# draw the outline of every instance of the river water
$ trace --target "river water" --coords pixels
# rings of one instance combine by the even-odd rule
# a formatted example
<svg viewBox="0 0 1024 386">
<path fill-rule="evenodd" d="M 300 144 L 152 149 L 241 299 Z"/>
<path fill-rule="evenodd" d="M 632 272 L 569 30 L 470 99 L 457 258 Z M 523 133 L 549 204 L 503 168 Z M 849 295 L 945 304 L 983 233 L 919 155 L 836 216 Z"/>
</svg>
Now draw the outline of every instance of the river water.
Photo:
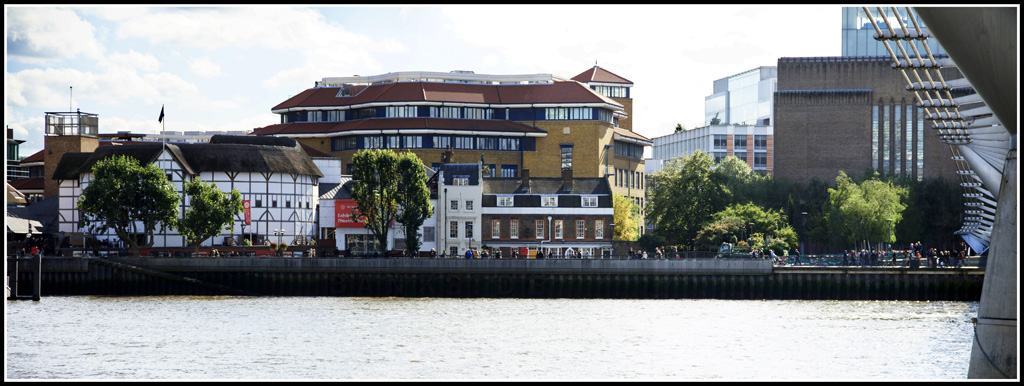
<svg viewBox="0 0 1024 386">
<path fill-rule="evenodd" d="M 7 301 L 5 313 L 6 379 L 165 380 L 306 379 L 515 380 L 934 380 L 966 379 L 972 340 L 971 318 L 977 314 L 978 302 L 743 300 L 498 299 L 310 297 L 190 297 L 186 296 L 120 297 L 73 296 L 43 298 L 39 301 Z"/>
</svg>

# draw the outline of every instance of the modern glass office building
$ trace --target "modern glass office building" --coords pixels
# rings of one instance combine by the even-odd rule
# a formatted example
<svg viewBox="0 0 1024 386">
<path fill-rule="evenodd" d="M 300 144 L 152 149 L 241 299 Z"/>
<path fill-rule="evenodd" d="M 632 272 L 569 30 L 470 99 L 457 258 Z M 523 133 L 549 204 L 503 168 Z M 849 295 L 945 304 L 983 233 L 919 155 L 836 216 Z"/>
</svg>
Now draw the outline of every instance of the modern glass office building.
<svg viewBox="0 0 1024 386">
<path fill-rule="evenodd" d="M 890 56 L 883 43 L 874 38 L 876 32 L 864 10 L 860 7 L 842 7 L 842 56 Z M 923 22 L 915 15 L 915 20 L 908 19 L 906 7 L 881 7 L 887 17 L 892 21 L 897 19 L 896 14 L 898 13 L 898 18 L 908 30 L 913 29 L 915 22 L 926 29 Z M 928 46 L 933 56 L 946 55 L 945 51 L 935 39 L 928 39 Z M 915 40 L 914 45 L 922 56 L 926 55 L 924 44 Z M 882 13 L 872 6 L 871 13 L 876 16 Z M 894 53 L 899 56 L 903 56 L 897 47 L 893 47 Z M 880 18 L 878 22 L 881 27 L 886 25 Z M 907 52 L 911 57 L 915 57 L 914 52 Z M 895 20 L 892 25 L 900 25 Z"/>
<path fill-rule="evenodd" d="M 774 94 L 777 83 L 777 66 L 763 66 L 713 81 L 713 95 L 705 97 L 705 125 L 717 124 L 726 125 L 751 125 L 768 126 L 772 125 L 773 117 Z M 712 122 L 717 117 L 718 121 Z"/>
</svg>

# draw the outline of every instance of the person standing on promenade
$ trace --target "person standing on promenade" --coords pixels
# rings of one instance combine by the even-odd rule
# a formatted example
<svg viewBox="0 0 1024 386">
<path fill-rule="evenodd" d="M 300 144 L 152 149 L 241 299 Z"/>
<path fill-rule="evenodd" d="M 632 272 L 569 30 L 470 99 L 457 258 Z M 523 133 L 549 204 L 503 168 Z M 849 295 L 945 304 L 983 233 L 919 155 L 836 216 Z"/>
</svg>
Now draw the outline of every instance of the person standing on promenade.
<svg viewBox="0 0 1024 386">
<path fill-rule="evenodd" d="M 965 250 L 961 249 L 958 254 L 957 259 L 956 268 L 963 268 L 965 262 L 966 254 Z"/>
<path fill-rule="evenodd" d="M 472 259 L 473 255 L 471 249 L 467 249 L 466 251 L 465 258 L 468 259 Z"/>
<path fill-rule="evenodd" d="M 544 254 L 542 250 L 538 249 L 537 253 L 536 254 L 536 258 L 539 259 L 544 259 Z"/>
</svg>

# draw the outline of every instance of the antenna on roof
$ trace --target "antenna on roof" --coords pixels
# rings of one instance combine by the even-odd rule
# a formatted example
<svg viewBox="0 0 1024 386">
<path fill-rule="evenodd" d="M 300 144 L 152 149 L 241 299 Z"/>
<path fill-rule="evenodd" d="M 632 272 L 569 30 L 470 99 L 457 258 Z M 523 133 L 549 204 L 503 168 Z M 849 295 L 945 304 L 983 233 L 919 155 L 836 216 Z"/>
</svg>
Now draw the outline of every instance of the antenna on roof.
<svg viewBox="0 0 1024 386">
<path fill-rule="evenodd" d="M 72 110 L 73 100 L 73 86 L 69 86 L 70 91 L 69 92 L 69 112 L 73 111 Z"/>
</svg>

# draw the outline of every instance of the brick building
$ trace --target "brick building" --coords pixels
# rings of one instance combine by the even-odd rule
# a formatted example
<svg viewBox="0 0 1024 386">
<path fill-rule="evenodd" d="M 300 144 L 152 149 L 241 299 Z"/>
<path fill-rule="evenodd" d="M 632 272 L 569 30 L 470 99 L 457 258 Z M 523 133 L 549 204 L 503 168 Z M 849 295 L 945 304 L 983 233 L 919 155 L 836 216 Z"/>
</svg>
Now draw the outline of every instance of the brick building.
<svg viewBox="0 0 1024 386">
<path fill-rule="evenodd" d="M 535 258 L 537 250 L 543 250 L 546 256 L 553 258 L 573 257 L 578 258 L 597 258 L 611 254 L 612 246 L 613 212 L 612 191 L 606 178 L 574 178 L 571 171 L 566 170 L 561 178 L 535 178 L 530 176 L 530 171 L 524 170 L 522 178 L 492 178 L 483 180 L 482 199 L 482 242 L 486 248 L 499 249 L 503 257 L 509 257 L 514 248 L 520 253 Z"/>
<path fill-rule="evenodd" d="M 343 172 L 347 173 L 354 153 L 360 149 L 381 148 L 412 151 L 436 170 L 440 169 L 442 151 L 454 150 L 453 163 L 482 162 L 488 172 L 485 177 L 520 178 L 523 170 L 530 169 L 534 177 L 560 178 L 563 170 L 570 170 L 576 178 L 608 178 L 612 192 L 627 196 L 644 207 L 644 147 L 652 145 L 651 140 L 632 131 L 632 82 L 595 65 L 569 80 L 548 74 L 520 75 L 488 75 L 462 71 L 448 73 L 428 72 L 402 72 L 371 76 L 324 78 L 313 87 L 301 92 L 271 109 L 282 118 L 280 123 L 255 129 L 254 134 L 287 137 L 343 160 Z"/>
<path fill-rule="evenodd" d="M 958 178 L 950 149 L 933 133 L 930 121 L 926 121 L 923 110 L 917 106 L 912 93 L 908 93 L 899 71 L 893 71 L 889 57 L 807 57 L 803 58 L 780 58 L 778 62 L 778 91 L 775 96 L 774 155 L 774 176 L 806 183 L 815 178 L 831 185 L 840 170 L 850 175 L 859 175 L 870 169 L 884 175 L 908 176 L 919 179 L 926 177 Z M 948 80 L 961 77 L 954 69 L 943 69 L 943 76 Z"/>
</svg>

